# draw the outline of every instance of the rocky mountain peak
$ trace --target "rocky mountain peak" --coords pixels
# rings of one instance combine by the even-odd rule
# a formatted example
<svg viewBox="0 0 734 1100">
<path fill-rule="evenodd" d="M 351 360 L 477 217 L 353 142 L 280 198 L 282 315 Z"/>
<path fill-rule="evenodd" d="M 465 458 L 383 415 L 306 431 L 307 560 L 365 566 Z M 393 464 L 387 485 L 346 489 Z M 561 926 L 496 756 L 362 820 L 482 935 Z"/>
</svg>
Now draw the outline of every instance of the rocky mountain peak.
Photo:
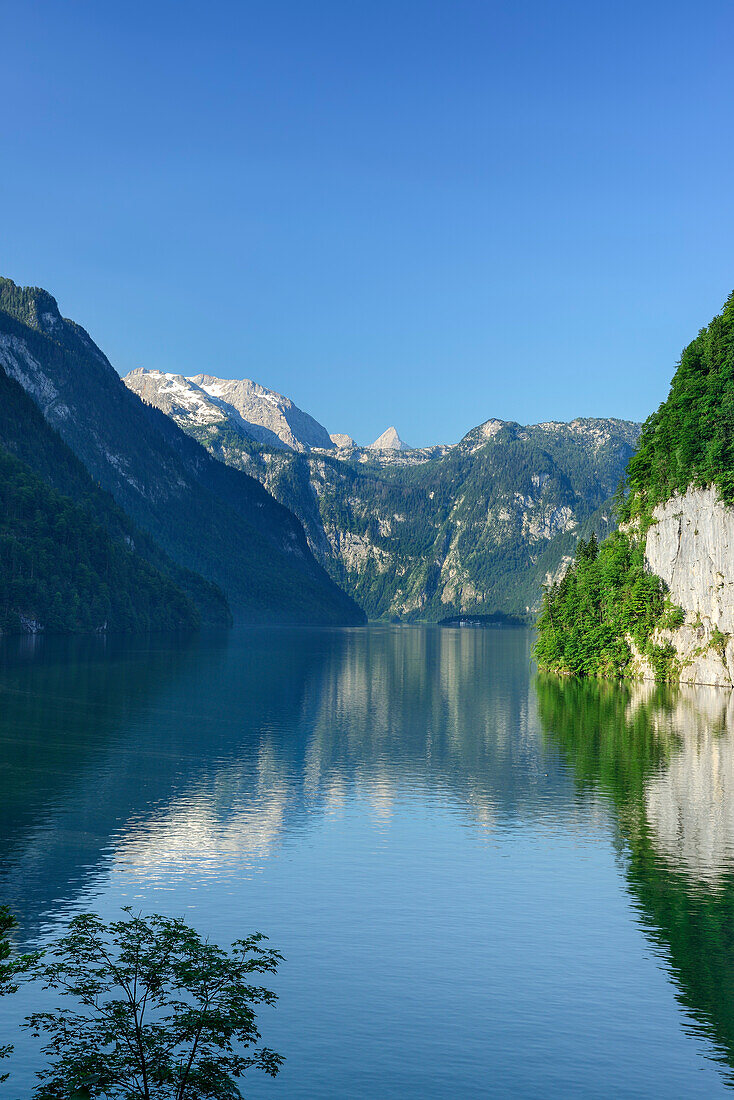
<svg viewBox="0 0 734 1100">
<path fill-rule="evenodd" d="M 357 446 L 356 442 L 350 435 L 343 433 L 331 433 L 330 438 L 335 447 L 339 449 L 355 449 Z"/>
<path fill-rule="evenodd" d="M 410 450 L 409 445 L 402 441 L 395 427 L 391 426 L 384 432 L 371 444 L 370 449 L 383 451 L 388 450 Z"/>
<path fill-rule="evenodd" d="M 145 400 L 172 416 L 182 424 L 188 421 L 203 426 L 225 421 L 240 434 L 263 445 L 300 451 L 315 448 L 333 450 L 334 444 L 325 428 L 312 417 L 301 410 L 288 398 L 249 379 L 224 379 L 204 373 L 189 377 L 138 368 L 124 378 L 125 384 Z"/>
</svg>

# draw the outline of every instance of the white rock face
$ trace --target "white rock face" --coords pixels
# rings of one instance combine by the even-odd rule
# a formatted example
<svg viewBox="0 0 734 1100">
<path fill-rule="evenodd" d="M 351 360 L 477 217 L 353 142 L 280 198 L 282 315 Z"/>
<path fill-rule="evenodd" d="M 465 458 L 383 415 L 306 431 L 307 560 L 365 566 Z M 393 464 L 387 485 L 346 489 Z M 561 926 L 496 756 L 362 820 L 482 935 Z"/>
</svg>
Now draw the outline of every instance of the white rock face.
<svg viewBox="0 0 734 1100">
<path fill-rule="evenodd" d="M 300 409 L 288 398 L 247 379 L 239 380 L 224 380 L 208 375 L 192 376 L 191 381 L 202 389 L 212 398 L 235 409 L 243 419 L 254 429 L 258 427 L 275 434 L 281 442 L 293 449 L 316 448 L 333 449 L 333 444 L 326 429 L 312 417 Z"/>
<path fill-rule="evenodd" d="M 25 341 L 15 336 L 0 334 L 0 364 L 10 377 L 14 378 L 37 402 L 44 414 L 48 416 L 58 400 L 58 392 L 45 374 L 41 365 L 31 353 Z"/>
<path fill-rule="evenodd" d="M 247 379 L 237 380 L 222 379 L 204 374 L 189 377 L 138 368 L 123 378 L 124 383 L 142 398 L 173 417 L 204 426 L 228 422 L 243 435 L 262 444 L 301 451 L 313 448 L 334 450 L 334 444 L 325 428 L 286 397 Z"/>
<path fill-rule="evenodd" d="M 355 449 L 357 446 L 356 442 L 352 437 L 347 434 L 341 433 L 331 433 L 330 436 L 331 442 L 339 449 Z"/>
<path fill-rule="evenodd" d="M 697 489 L 692 488 L 655 508 L 653 515 L 655 522 L 646 535 L 645 561 L 648 569 L 663 579 L 669 588 L 671 601 L 685 612 L 685 623 L 675 631 L 659 630 L 652 637 L 657 644 L 673 643 L 681 668 L 680 683 L 734 687 L 734 509 L 722 504 L 715 488 Z M 634 653 L 638 674 L 646 678 L 654 678 L 653 670 L 645 659 Z"/>
<path fill-rule="evenodd" d="M 391 426 L 370 445 L 370 449 L 382 451 L 395 450 L 406 450 L 410 449 L 408 444 L 401 440 L 395 427 Z"/>
<path fill-rule="evenodd" d="M 148 403 L 155 406 L 176 420 L 189 420 L 201 426 L 223 424 L 230 418 L 225 410 L 213 402 L 206 393 L 189 379 L 180 375 L 138 368 L 123 378 L 125 385 Z M 243 421 L 242 428 L 247 428 Z"/>
<path fill-rule="evenodd" d="M 682 496 L 676 496 L 654 510 L 655 523 L 648 532 L 645 555 L 647 567 L 665 581 L 669 588 L 673 602 L 705 619 L 724 633 L 734 632 L 734 509 L 722 504 L 714 488 L 690 489 Z"/>
</svg>

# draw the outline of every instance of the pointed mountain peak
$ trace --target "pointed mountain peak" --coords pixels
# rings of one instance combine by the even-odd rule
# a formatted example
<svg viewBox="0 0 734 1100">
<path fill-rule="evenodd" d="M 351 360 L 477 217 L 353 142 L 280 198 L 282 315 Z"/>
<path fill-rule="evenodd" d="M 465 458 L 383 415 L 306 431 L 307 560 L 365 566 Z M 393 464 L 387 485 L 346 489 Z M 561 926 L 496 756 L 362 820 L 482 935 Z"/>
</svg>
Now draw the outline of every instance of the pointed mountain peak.
<svg viewBox="0 0 734 1100">
<path fill-rule="evenodd" d="M 406 450 L 410 449 L 409 445 L 401 440 L 395 427 L 391 426 L 371 444 L 370 449 L 379 450 Z"/>
</svg>

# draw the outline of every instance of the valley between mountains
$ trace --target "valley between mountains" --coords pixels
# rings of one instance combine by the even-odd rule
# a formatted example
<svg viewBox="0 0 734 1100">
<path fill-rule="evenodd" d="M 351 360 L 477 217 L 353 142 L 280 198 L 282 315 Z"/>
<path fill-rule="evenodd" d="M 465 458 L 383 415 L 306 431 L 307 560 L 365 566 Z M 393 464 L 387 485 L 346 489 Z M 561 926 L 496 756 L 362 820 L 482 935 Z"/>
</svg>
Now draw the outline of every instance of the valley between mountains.
<svg viewBox="0 0 734 1100">
<path fill-rule="evenodd" d="M 218 459 L 257 478 L 274 497 L 298 516 L 304 526 L 311 550 L 330 575 L 374 619 L 437 621 L 463 615 L 527 617 L 537 608 L 543 582 L 554 578 L 571 558 L 578 536 L 593 529 L 601 536 L 614 527 L 609 504 L 639 437 L 639 425 L 615 419 L 587 419 L 527 426 L 491 419 L 469 432 L 458 444 L 412 449 L 391 426 L 370 446 L 359 447 L 348 434 L 333 434 L 283 396 L 248 380 L 226 380 L 203 374 L 191 378 L 138 368 L 123 379 L 128 388 L 163 412 Z"/>
<path fill-rule="evenodd" d="M 411 448 L 392 426 L 366 448 L 344 433 L 332 433 L 285 397 L 249 380 L 220 379 L 204 373 L 191 378 L 140 369 L 122 379 L 83 327 L 63 317 L 49 292 L 0 279 L 0 455 L 6 472 L 0 530 L 0 631 L 93 631 L 185 628 L 231 622 L 357 624 L 369 619 L 441 621 L 455 617 L 526 618 L 538 607 L 543 583 L 558 577 L 571 557 L 578 537 L 594 530 L 602 538 L 614 525 L 610 502 L 640 434 L 636 424 L 609 418 L 524 426 L 492 419 L 469 431 L 458 444 Z"/>
</svg>

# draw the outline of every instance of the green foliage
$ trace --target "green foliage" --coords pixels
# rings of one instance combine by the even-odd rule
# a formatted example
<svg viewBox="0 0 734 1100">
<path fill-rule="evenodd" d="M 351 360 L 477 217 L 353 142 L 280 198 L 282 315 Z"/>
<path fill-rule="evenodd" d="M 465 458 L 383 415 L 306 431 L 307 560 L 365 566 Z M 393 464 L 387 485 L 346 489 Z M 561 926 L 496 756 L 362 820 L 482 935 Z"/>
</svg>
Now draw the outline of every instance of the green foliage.
<svg viewBox="0 0 734 1100">
<path fill-rule="evenodd" d="M 176 589 L 176 596 L 169 614 L 163 606 L 161 623 L 177 620 L 180 627 L 194 625 L 197 619 L 209 625 L 229 625 L 231 618 L 223 593 L 200 576 L 174 563 L 146 533 L 136 526 L 110 496 L 95 483 L 83 465 L 44 418 L 35 404 L 18 383 L 12 379 L 0 368 L 0 451 L 10 453 L 24 471 L 25 480 L 34 483 L 40 509 L 46 507 L 53 496 L 45 490 L 53 490 L 68 503 L 77 504 L 82 528 L 101 527 L 118 548 L 111 551 L 117 559 L 120 549 L 129 551 L 142 561 L 141 576 L 149 576 L 151 568 Z M 136 609 L 142 610 L 146 601 L 132 593 L 133 612 L 132 620 L 138 620 L 135 629 L 142 629 L 146 614 L 138 615 Z M 61 569 L 61 599 L 68 608 L 69 601 L 64 594 L 76 583 Z M 38 613 L 36 617 L 46 622 L 51 607 L 40 598 L 33 600 Z M 174 605 L 180 604 L 182 592 L 193 605 L 182 619 Z M 64 630 L 90 629 L 80 621 L 75 625 L 68 617 Z M 32 579 L 42 587 L 46 583 L 35 566 Z M 30 535 L 23 540 L 29 550 L 32 541 Z M 49 557 L 45 564 L 53 570 L 56 566 Z M 53 588 L 52 597 L 60 590 L 58 584 Z M 124 629 L 119 622 L 113 629 Z"/>
<path fill-rule="evenodd" d="M 267 1048 L 260 1048 L 255 1006 L 275 1003 L 274 993 L 252 982 L 253 975 L 274 973 L 283 956 L 263 945 L 264 936 L 257 934 L 235 942 L 229 952 L 207 941 L 182 920 L 155 915 L 146 919 L 127 908 L 123 919 L 106 924 L 90 913 L 73 918 L 66 934 L 52 942 L 35 964 L 35 976 L 75 1005 L 33 1014 L 26 1024 L 36 1035 L 45 1034 L 48 1066 L 38 1075 L 42 1082 L 35 1094 L 41 1100 L 71 1100 L 76 1095 L 102 1095 L 119 1100 L 233 1100 L 241 1095 L 236 1083 L 252 1066 L 276 1076 L 284 1059 Z"/>
<path fill-rule="evenodd" d="M 539 674 L 535 683 L 540 717 L 545 739 L 571 757 L 576 782 L 583 789 L 597 790 L 609 797 L 623 809 L 633 800 L 644 804 L 645 783 L 651 774 L 658 774 L 680 744 L 671 731 L 669 722 L 655 720 L 673 710 L 675 688 L 660 685 L 633 706 L 633 689 L 628 683 L 613 683 L 586 678 L 568 678 Z"/>
<path fill-rule="evenodd" d="M 658 624 L 660 628 L 673 631 L 682 626 L 685 620 L 685 614 L 682 608 L 676 605 L 666 605 L 666 609 Z"/>
<path fill-rule="evenodd" d="M 54 299 L 41 289 L 17 287 L 9 280 L 0 278 L 0 333 L 11 341 L 30 392 L 54 395 L 44 403 L 44 414 L 100 489 L 113 498 L 116 514 L 124 513 L 127 525 L 144 534 L 141 541 L 154 550 L 156 567 L 176 565 L 167 574 L 193 597 L 206 621 L 229 622 L 228 602 L 239 620 L 342 624 L 363 622 L 362 611 L 327 575 L 310 553 L 301 525 L 288 510 L 275 502 L 257 481 L 213 459 L 169 419 L 131 393 L 83 328 L 61 317 Z M 56 483 L 52 464 L 40 474 L 63 493 L 69 491 Z M 35 458 L 23 455 L 35 470 Z M 102 493 L 93 498 L 99 505 Z"/>
<path fill-rule="evenodd" d="M 16 925 L 15 920 L 5 906 L 0 906 L 0 995 L 15 991 L 12 979 L 14 975 L 14 967 L 10 961 L 11 947 L 9 940 L 9 933 Z M 0 1059 L 8 1057 L 12 1052 L 12 1045 L 0 1045 Z M 8 1074 L 0 1074 L 0 1082 L 7 1080 Z"/>
<path fill-rule="evenodd" d="M 716 485 L 725 503 L 734 503 L 734 292 L 721 312 L 685 349 L 673 378 L 668 398 L 644 425 L 637 454 L 630 460 L 628 471 L 630 494 L 623 509 L 622 518 L 628 519 L 649 513 L 655 505 L 685 491 L 691 484 L 699 486 Z"/>
<path fill-rule="evenodd" d="M 600 792 L 614 809 L 621 840 L 626 851 L 622 866 L 643 927 L 669 960 L 682 1004 L 718 1048 L 719 1055 L 730 1067 L 734 1066 L 734 877 L 729 859 L 715 860 L 721 873 L 700 882 L 691 876 L 686 858 L 670 859 L 660 841 L 659 824 L 650 819 L 649 784 L 664 777 L 667 767 L 688 739 L 700 764 L 707 751 L 699 742 L 701 729 L 728 739 L 725 696 L 718 716 L 689 694 L 683 707 L 678 689 L 664 686 L 636 695 L 627 684 L 539 675 L 537 682 L 539 715 L 546 743 L 562 753 L 579 787 Z M 694 810 L 697 827 L 701 828 L 701 791 L 694 785 L 671 796 Z M 704 867 L 710 866 L 695 828 L 696 837 L 694 863 L 700 858 Z M 711 763 L 719 758 L 720 749 L 710 745 Z M 691 820 L 681 825 L 684 837 Z"/>
<path fill-rule="evenodd" d="M 631 637 L 653 666 L 657 680 L 674 679 L 677 673 L 674 646 L 653 644 L 651 636 L 656 627 L 673 630 L 684 623 L 683 610 L 670 605 L 663 582 L 644 570 L 644 545 L 656 505 L 692 486 L 716 485 L 724 502 L 734 503 L 734 293 L 721 312 L 684 351 L 672 382 L 669 397 L 644 424 L 637 453 L 627 466 L 628 495 L 619 490 L 614 504 L 627 531 L 610 536 L 601 546 L 597 557 L 588 562 L 584 544 L 580 542 L 575 561 L 559 584 L 546 591 L 539 621 L 536 654 L 541 669 L 580 675 L 625 675 L 631 654 L 627 638 Z M 726 639 L 717 630 L 711 644 L 722 653 Z"/>
<path fill-rule="evenodd" d="M 666 592 L 662 581 L 644 568 L 644 541 L 618 530 L 598 546 L 594 535 L 586 542 L 579 540 L 575 559 L 559 582 L 545 589 L 535 652 L 540 669 L 566 674 L 588 676 L 621 676 L 628 671 L 631 655 L 628 637 L 651 660 L 658 679 L 669 679 L 672 674 L 672 650 L 651 642 L 651 635 L 666 611 Z"/>
<path fill-rule="evenodd" d="M 0 996 L 17 992 L 18 986 L 17 978 L 26 972 L 36 960 L 37 956 L 25 955 L 13 956 L 11 947 L 10 934 L 17 926 L 17 922 L 6 906 L 0 906 Z M 0 1060 L 9 1057 L 13 1051 L 12 1045 L 0 1043 Z M 0 1082 L 6 1081 L 10 1074 L 0 1072 Z"/>
<path fill-rule="evenodd" d="M 87 509 L 52 489 L 19 460 L 0 447 L 0 632 L 16 632 L 22 629 L 22 619 L 37 621 L 46 632 L 70 632 L 104 630 L 129 631 L 197 628 L 198 613 L 186 596 L 158 571 L 120 541 L 113 540 Z"/>
<path fill-rule="evenodd" d="M 526 616 L 538 600 L 543 579 L 573 547 L 578 532 L 589 533 L 592 527 L 604 533 L 613 527 L 611 508 L 605 506 L 617 486 L 636 439 L 636 426 L 616 421 L 582 421 L 577 426 L 543 425 L 526 428 L 508 423 L 490 438 L 477 428 L 452 450 L 386 461 L 362 453 L 347 460 L 326 454 L 301 454 L 254 445 L 229 424 L 203 427 L 182 416 L 176 422 L 221 460 L 258 478 L 276 498 L 298 515 L 324 568 L 373 618 L 434 621 L 461 614 Z M 579 528 L 554 534 L 543 529 L 545 516 L 573 517 Z M 536 519 L 540 530 L 529 531 Z"/>
</svg>

